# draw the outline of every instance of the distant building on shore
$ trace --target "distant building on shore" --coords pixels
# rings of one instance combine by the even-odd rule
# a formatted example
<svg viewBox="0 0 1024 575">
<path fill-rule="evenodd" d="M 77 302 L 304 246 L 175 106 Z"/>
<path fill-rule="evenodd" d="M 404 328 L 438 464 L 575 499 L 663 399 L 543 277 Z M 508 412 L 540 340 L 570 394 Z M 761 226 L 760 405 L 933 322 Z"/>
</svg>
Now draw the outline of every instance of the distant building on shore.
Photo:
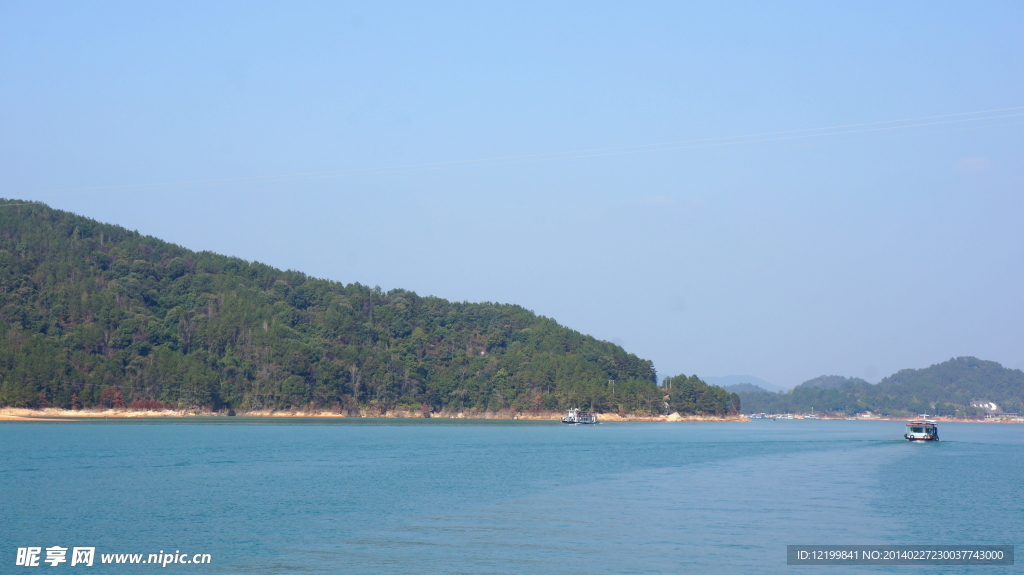
<svg viewBox="0 0 1024 575">
<path fill-rule="evenodd" d="M 971 407 L 981 408 L 985 409 L 988 413 L 997 413 L 1001 411 L 997 403 L 982 399 L 980 400 L 971 400 Z"/>
</svg>

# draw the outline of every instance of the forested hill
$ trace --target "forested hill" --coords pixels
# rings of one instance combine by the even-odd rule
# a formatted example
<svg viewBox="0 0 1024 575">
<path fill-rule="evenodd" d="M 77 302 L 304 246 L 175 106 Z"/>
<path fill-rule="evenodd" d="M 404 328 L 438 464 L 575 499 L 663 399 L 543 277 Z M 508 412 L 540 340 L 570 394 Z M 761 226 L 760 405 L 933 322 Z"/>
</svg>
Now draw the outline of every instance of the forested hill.
<svg viewBox="0 0 1024 575">
<path fill-rule="evenodd" d="M 516 305 L 451 302 L 398 289 L 386 292 L 358 284 L 345 285 L 209 252 L 193 252 L 157 239 L 37 204 L 0 200 L 0 406 L 81 406 L 164 403 L 179 408 L 318 409 L 515 410 L 554 409 L 575 406 L 622 412 L 661 412 L 665 402 L 652 364 L 614 345 L 574 331 Z"/>
<path fill-rule="evenodd" d="M 884 414 L 894 414 L 981 415 L 984 410 L 970 406 L 972 401 L 985 400 L 997 403 L 1003 411 L 1020 413 L 1024 397 L 1024 372 L 1016 369 L 1008 369 L 993 361 L 986 361 L 971 357 L 958 357 L 926 368 L 902 370 L 873 385 L 861 379 L 836 376 L 823 376 L 804 383 L 787 393 L 753 392 L 740 392 L 744 410 L 749 413 L 762 412 L 784 412 L 829 411 L 851 414 L 870 410 Z"/>
</svg>

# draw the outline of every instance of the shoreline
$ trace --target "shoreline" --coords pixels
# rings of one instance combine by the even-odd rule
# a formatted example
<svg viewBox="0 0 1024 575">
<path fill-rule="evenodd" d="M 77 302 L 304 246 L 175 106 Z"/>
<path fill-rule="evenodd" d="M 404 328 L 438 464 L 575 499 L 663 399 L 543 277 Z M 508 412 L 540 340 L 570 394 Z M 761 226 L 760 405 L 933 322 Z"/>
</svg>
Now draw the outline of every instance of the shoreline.
<svg viewBox="0 0 1024 575">
<path fill-rule="evenodd" d="M 381 414 L 364 410 L 351 414 L 322 411 L 273 411 L 267 410 L 237 411 L 236 417 L 275 418 L 372 419 L 482 419 L 538 421 L 559 421 L 563 412 L 541 412 L 537 413 L 505 411 L 493 412 L 441 412 L 425 414 L 419 411 L 403 410 L 391 410 Z M 232 417 L 223 412 L 168 410 L 144 410 L 134 411 L 125 409 L 77 410 L 54 408 L 37 409 L 4 407 L 0 409 L 0 421 L 34 421 L 57 422 L 87 419 L 146 419 L 202 417 Z M 667 415 L 641 415 L 610 413 L 598 413 L 601 422 L 752 422 L 747 415 L 716 416 L 671 414 Z M 1010 419 L 978 419 L 935 417 L 934 420 L 940 423 L 1000 423 L 1019 424 L 1024 423 L 1024 418 Z M 906 422 L 907 418 L 881 417 L 824 417 L 820 420 L 845 421 L 891 421 Z"/>
<path fill-rule="evenodd" d="M 397 419 L 484 419 L 538 421 L 560 421 L 563 412 L 522 413 L 510 411 L 488 412 L 441 412 L 425 414 L 419 411 L 391 410 L 381 414 L 362 409 L 356 414 L 337 413 L 326 411 L 309 412 L 299 411 L 271 411 L 267 410 L 237 411 L 235 416 L 230 416 L 223 412 L 167 410 L 148 410 L 132 411 L 124 409 L 74 410 L 51 408 L 39 409 L 0 407 L 0 421 L 70 421 L 84 419 L 109 419 L 213 417 L 305 418 L 346 419 L 392 418 Z M 615 413 L 597 414 L 602 422 L 673 422 L 690 421 L 713 422 L 748 422 L 748 417 L 741 415 L 725 416 L 683 415 L 676 413 L 668 415 L 622 415 Z"/>
</svg>

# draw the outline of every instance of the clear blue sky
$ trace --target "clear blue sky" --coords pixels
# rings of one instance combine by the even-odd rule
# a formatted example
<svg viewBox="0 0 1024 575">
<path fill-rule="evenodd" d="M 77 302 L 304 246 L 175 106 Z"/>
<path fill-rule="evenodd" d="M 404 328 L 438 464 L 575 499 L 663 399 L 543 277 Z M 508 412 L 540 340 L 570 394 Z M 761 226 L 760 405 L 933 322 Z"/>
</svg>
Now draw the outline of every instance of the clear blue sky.
<svg viewBox="0 0 1024 575">
<path fill-rule="evenodd" d="M 455 300 L 513 302 L 653 360 L 660 374 L 752 374 L 786 387 L 825 373 L 878 379 L 897 370 L 968 354 L 1024 368 L 1024 4 L 1017 2 L 886 2 L 525 3 L 87 3 L 5 2 L 0 5 L 0 196 L 37 200 L 199 250 L 206 249 L 340 281 L 407 289 Z"/>
</svg>

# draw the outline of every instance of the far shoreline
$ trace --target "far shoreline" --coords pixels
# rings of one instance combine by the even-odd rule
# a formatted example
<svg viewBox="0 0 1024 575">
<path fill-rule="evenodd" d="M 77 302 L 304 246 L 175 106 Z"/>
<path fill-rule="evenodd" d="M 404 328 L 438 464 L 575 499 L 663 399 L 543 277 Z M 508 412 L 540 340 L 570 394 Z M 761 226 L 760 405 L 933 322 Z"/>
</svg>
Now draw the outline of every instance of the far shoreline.
<svg viewBox="0 0 1024 575">
<path fill-rule="evenodd" d="M 563 412 L 545 412 L 529 413 L 509 411 L 489 412 L 440 412 L 425 414 L 419 411 L 403 410 L 390 410 L 384 413 L 375 413 L 369 410 L 364 410 L 351 414 L 322 411 L 311 412 L 294 410 L 284 411 L 257 410 L 249 411 L 236 410 L 235 415 L 229 415 L 224 411 L 218 412 L 198 410 L 162 410 L 92 409 L 74 410 L 54 408 L 37 409 L 4 407 L 0 409 L 0 421 L 70 421 L 86 419 L 143 419 L 209 417 L 273 418 L 350 419 L 419 419 L 560 421 Z M 748 418 L 743 415 L 712 416 L 702 415 L 683 415 L 676 413 L 668 415 L 642 415 L 610 413 L 598 413 L 601 422 L 680 422 L 685 421 L 716 422 L 748 422 Z"/>
<path fill-rule="evenodd" d="M 286 419 L 291 418 L 322 419 L 420 419 L 559 421 L 563 412 L 543 412 L 529 413 L 509 411 L 489 412 L 441 412 L 425 414 L 419 411 L 403 410 L 390 410 L 382 414 L 363 409 L 351 414 L 322 411 L 311 412 L 294 410 L 284 411 L 257 410 L 249 411 L 237 411 L 233 417 L 225 411 L 218 412 L 198 410 L 154 410 L 94 409 L 74 410 L 55 408 L 36 409 L 4 407 L 0 409 L 0 421 L 43 422 L 62 422 L 93 419 L 148 419 L 205 417 Z M 745 414 L 721 416 L 671 414 L 667 415 L 644 415 L 609 413 L 597 413 L 601 422 L 752 422 Z M 1024 418 L 1007 419 L 981 419 L 933 417 L 936 422 L 977 423 L 1024 423 Z M 844 421 L 908 421 L 905 417 L 873 417 L 823 417 L 819 420 Z"/>
</svg>

